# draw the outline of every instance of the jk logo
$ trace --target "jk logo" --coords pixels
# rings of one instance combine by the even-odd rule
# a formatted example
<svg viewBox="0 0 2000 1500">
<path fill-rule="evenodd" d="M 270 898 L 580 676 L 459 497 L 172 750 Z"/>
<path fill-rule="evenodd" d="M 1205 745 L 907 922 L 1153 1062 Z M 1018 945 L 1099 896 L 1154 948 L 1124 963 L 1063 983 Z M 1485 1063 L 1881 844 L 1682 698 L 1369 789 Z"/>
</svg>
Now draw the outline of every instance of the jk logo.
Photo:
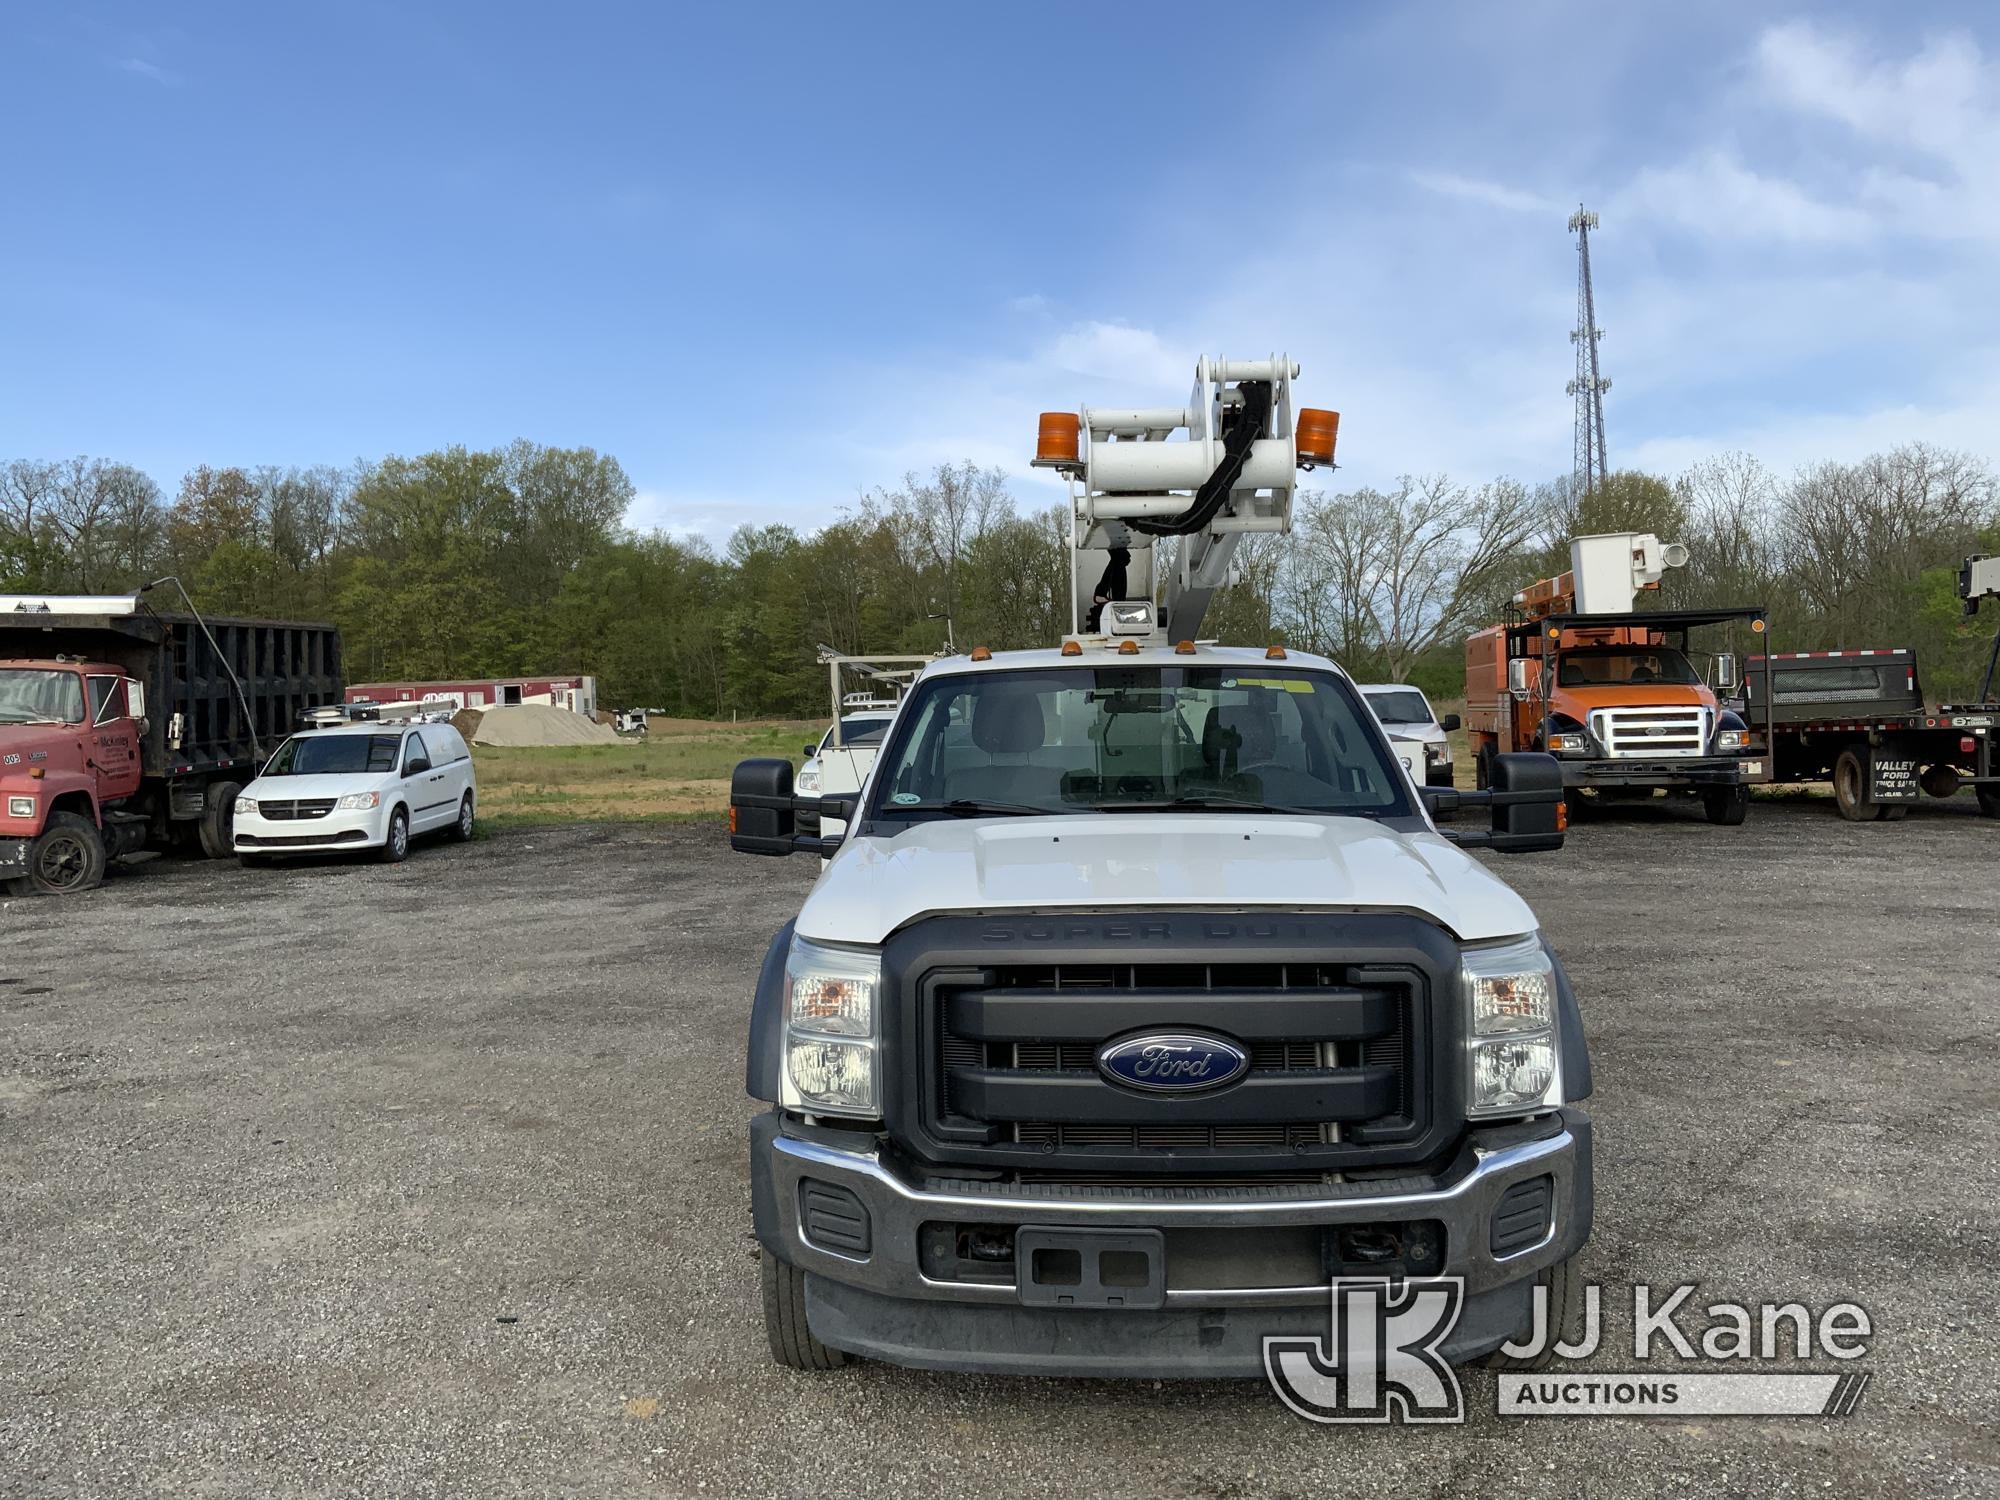
<svg viewBox="0 0 2000 1500">
<path fill-rule="evenodd" d="M 1267 1376 L 1281 1400 L 1297 1415 L 1321 1423 L 1460 1423 L 1464 1418 L 1463 1398 L 1455 1373 L 1438 1350 L 1458 1319 L 1465 1291 L 1460 1277 L 1422 1280 L 1335 1279 L 1331 1284 L 1331 1318 L 1328 1338 L 1267 1336 L 1262 1343 Z"/>
</svg>

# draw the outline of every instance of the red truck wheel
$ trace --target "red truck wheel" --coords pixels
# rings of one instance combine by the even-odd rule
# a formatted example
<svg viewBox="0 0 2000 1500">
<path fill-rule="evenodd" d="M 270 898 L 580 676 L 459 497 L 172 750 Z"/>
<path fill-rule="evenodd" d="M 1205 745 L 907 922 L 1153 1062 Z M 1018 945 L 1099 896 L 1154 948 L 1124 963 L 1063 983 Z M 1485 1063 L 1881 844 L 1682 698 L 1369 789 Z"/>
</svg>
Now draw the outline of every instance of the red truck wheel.
<svg viewBox="0 0 2000 1500">
<path fill-rule="evenodd" d="M 24 883 L 34 892 L 56 895 L 76 894 L 96 887 L 102 881 L 106 862 L 105 850 L 98 828 L 89 820 L 72 812 L 51 813 L 43 832 L 30 844 L 27 857 L 29 873 Z"/>
</svg>

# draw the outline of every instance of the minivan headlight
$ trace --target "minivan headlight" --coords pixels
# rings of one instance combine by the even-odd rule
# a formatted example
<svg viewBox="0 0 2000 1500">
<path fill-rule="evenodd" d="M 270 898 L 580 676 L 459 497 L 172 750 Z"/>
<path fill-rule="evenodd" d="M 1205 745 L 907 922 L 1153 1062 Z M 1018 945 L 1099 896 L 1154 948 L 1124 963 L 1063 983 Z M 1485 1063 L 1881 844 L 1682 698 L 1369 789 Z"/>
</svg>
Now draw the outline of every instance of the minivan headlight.
<svg viewBox="0 0 2000 1500">
<path fill-rule="evenodd" d="M 380 806 L 380 792 L 369 791 L 347 794 L 339 797 L 336 803 L 337 810 L 366 810 Z"/>
<path fill-rule="evenodd" d="M 1466 999 L 1467 1109 L 1471 1117 L 1519 1116 L 1561 1104 L 1561 1079 L 1555 1032 L 1555 979 L 1552 961 L 1536 935 L 1501 945 L 1467 950 L 1462 956 L 1462 975 Z"/>
<path fill-rule="evenodd" d="M 257 810 L 257 803 L 255 799 L 245 796 L 238 796 L 234 803 L 234 811 L 236 815 L 255 814 Z"/>
<path fill-rule="evenodd" d="M 877 950 L 830 947 L 794 937 L 786 962 L 782 1104 L 807 1113 L 872 1117 L 880 1114 L 879 1058 L 881 963 Z"/>
</svg>

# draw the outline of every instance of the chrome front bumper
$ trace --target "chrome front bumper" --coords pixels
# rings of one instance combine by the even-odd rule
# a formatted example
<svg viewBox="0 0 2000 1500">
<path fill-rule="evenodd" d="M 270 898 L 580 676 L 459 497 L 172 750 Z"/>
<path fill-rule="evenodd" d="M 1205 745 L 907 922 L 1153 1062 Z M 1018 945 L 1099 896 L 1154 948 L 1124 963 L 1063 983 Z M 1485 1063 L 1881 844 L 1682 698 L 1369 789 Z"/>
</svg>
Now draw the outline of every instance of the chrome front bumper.
<svg viewBox="0 0 2000 1500">
<path fill-rule="evenodd" d="M 1053 1183 L 1023 1185 L 963 1180 L 926 1182 L 875 1150 L 856 1151 L 785 1133 L 776 1112 L 758 1116 L 752 1127 L 752 1168 L 759 1236 L 767 1251 L 807 1272 L 882 1296 L 1020 1307 L 1015 1285 L 933 1279 L 922 1270 L 918 1231 L 927 1223 L 969 1223 L 1071 1229 L 1256 1229 L 1268 1227 L 1365 1225 L 1425 1219 L 1443 1224 L 1446 1244 L 1445 1276 L 1463 1277 L 1468 1296 L 1513 1284 L 1573 1254 L 1590 1232 L 1590 1118 L 1569 1108 L 1539 1138 L 1521 1139 L 1519 1130 L 1474 1132 L 1470 1149 L 1439 1177 L 1307 1186 L 1146 1187 Z M 868 1213 L 869 1249 L 866 1255 L 844 1254 L 815 1244 L 802 1228 L 802 1193 L 808 1181 L 848 1190 Z M 1177 1285 L 1169 1256 L 1166 1309 L 1325 1304 L 1326 1280 L 1269 1286 Z M 1497 1256 L 1490 1249 L 1495 1213 L 1508 1189 L 1541 1177 L 1553 1179 L 1548 1230 L 1537 1242 Z"/>
</svg>

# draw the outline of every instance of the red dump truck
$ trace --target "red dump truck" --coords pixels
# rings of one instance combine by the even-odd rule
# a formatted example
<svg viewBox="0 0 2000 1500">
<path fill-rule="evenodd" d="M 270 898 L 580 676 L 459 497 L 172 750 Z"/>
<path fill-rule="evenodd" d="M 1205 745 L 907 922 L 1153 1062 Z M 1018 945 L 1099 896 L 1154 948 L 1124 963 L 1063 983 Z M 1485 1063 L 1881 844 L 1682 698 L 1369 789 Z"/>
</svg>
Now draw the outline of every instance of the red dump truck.
<svg viewBox="0 0 2000 1500">
<path fill-rule="evenodd" d="M 188 844 L 215 858 L 230 857 L 234 803 L 239 789 L 306 710 L 342 697 L 339 633 L 328 625 L 157 613 L 139 596 L 0 596 L 0 888 L 15 894 L 73 894 L 99 885 L 108 862 L 153 845 Z"/>
</svg>

